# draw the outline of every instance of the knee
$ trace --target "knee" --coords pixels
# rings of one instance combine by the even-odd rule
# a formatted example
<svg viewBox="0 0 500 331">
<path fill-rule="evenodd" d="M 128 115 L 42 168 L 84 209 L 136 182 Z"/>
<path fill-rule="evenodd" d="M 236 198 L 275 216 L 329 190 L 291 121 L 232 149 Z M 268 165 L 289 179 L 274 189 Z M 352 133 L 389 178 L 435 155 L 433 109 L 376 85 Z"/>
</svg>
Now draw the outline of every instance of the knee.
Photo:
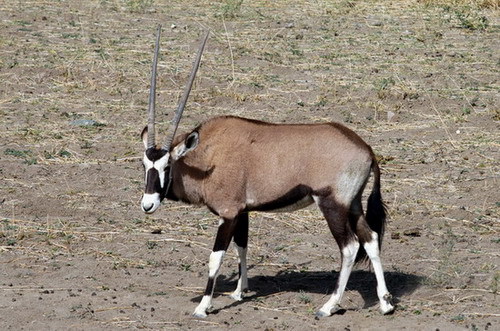
<svg viewBox="0 0 500 331">
<path fill-rule="evenodd" d="M 372 240 L 363 244 L 364 248 L 367 254 L 371 259 L 376 258 L 379 256 L 379 247 L 378 236 L 375 234 Z"/>
<path fill-rule="evenodd" d="M 347 261 L 352 262 L 354 261 L 360 246 L 359 242 L 357 241 L 352 241 L 345 245 L 341 250 L 343 258 Z"/>
</svg>

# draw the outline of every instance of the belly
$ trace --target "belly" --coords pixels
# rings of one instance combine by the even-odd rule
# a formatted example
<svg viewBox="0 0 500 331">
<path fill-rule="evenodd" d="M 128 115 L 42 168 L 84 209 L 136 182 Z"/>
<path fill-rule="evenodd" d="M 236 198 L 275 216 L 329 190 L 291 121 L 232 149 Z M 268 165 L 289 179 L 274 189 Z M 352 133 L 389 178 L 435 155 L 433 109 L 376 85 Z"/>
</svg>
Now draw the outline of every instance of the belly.
<svg viewBox="0 0 500 331">
<path fill-rule="evenodd" d="M 307 196 L 291 204 L 281 207 L 279 207 L 275 209 L 267 210 L 270 212 L 290 212 L 298 210 L 306 207 L 310 205 L 314 202 L 313 198 L 311 196 Z"/>
<path fill-rule="evenodd" d="M 312 190 L 306 186 L 299 185 L 298 186 L 275 199 L 268 201 L 263 202 L 252 200 L 254 199 L 247 200 L 247 209 L 250 211 L 283 212 L 288 212 L 297 210 L 308 206 L 314 202 L 314 201 L 311 195 Z"/>
</svg>

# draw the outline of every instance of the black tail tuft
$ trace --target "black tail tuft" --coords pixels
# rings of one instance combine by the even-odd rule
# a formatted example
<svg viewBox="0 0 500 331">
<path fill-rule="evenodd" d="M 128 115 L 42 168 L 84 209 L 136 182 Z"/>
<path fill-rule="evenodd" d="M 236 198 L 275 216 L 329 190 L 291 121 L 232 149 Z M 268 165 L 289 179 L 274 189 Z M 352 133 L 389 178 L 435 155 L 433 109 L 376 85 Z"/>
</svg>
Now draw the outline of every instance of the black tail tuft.
<svg viewBox="0 0 500 331">
<path fill-rule="evenodd" d="M 387 214 L 386 207 L 382 199 L 380 188 L 380 170 L 375 160 L 372 167 L 374 174 L 374 182 L 372 191 L 368 199 L 366 217 L 366 221 L 370 228 L 378 234 L 379 249 L 381 247 L 382 241 L 385 229 Z M 362 245 L 358 251 L 356 258 L 356 263 L 361 262 L 366 262 L 368 258 L 367 254 Z"/>
</svg>

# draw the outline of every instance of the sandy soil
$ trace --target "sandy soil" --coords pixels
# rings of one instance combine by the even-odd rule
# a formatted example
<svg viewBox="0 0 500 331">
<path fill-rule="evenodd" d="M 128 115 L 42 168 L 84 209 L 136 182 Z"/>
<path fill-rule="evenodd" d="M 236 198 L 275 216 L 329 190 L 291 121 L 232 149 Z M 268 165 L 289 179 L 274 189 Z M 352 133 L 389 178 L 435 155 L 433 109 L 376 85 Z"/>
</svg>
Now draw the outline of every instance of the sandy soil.
<svg viewBox="0 0 500 331">
<path fill-rule="evenodd" d="M 490 330 L 500 329 L 499 280 L 500 233 L 498 187 L 499 161 L 499 11 L 459 6 L 429 5 L 407 1 L 243 1 L 172 1 L 123 0 L 69 1 L 57 2 L 28 1 L 0 3 L 0 179 L 0 329 L 5 330 L 79 330 L 139 328 L 164 329 L 359 330 L 363 329 Z M 314 313 L 327 299 L 340 269 L 339 252 L 317 208 L 284 214 L 253 213 L 251 219 L 249 262 L 250 291 L 244 301 L 235 303 L 226 295 L 236 286 L 236 255 L 230 250 L 217 285 L 214 312 L 204 321 L 190 317 L 205 287 L 208 258 L 218 220 L 205 209 L 167 202 L 153 217 L 142 214 L 139 203 L 143 187 L 140 132 L 145 124 L 150 67 L 156 23 L 164 24 L 159 70 L 158 128 L 164 132 L 184 86 L 203 28 L 213 30 L 180 129 L 185 130 L 212 116 L 226 114 L 287 123 L 338 121 L 355 130 L 372 145 L 381 160 L 383 193 L 391 214 L 382 252 L 388 286 L 398 303 L 395 313 L 386 317 L 378 314 L 374 275 L 363 266 L 352 273 L 340 314 L 316 320 Z"/>
</svg>

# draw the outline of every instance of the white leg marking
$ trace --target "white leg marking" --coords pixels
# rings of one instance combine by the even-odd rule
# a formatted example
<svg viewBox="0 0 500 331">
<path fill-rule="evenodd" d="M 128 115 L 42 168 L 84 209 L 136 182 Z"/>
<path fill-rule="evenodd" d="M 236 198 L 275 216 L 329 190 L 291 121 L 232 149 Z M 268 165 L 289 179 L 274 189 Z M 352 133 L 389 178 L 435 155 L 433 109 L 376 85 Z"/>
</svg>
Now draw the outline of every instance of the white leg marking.
<svg viewBox="0 0 500 331">
<path fill-rule="evenodd" d="M 354 264 L 356 255 L 359 248 L 359 243 L 356 239 L 356 241 L 350 243 L 342 249 L 342 264 L 340 273 L 339 278 L 337 284 L 337 288 L 334 292 L 329 300 L 323 306 L 317 313 L 318 316 L 329 316 L 333 313 L 340 309 L 339 304 L 343 295 L 349 277 Z"/>
<path fill-rule="evenodd" d="M 235 245 L 237 250 L 239 263 L 240 273 L 237 285 L 237 287 L 230 297 L 237 301 L 241 301 L 243 299 L 242 294 L 248 287 L 247 270 L 246 258 L 247 252 L 247 248 L 245 248 Z"/>
<path fill-rule="evenodd" d="M 394 310 L 394 306 L 392 304 L 392 297 L 388 291 L 386 285 L 381 262 L 379 249 L 378 242 L 378 235 L 374 232 L 372 236 L 373 240 L 364 244 L 364 247 L 372 263 L 374 271 L 377 281 L 377 294 L 380 301 L 380 311 L 384 314 L 390 313 Z"/>
<path fill-rule="evenodd" d="M 221 251 L 211 252 L 209 260 L 209 277 L 211 277 L 215 278 L 217 275 L 222 264 L 223 258 L 225 254 L 225 250 L 219 250 Z"/>
<path fill-rule="evenodd" d="M 212 295 L 204 295 L 200 303 L 196 308 L 193 314 L 194 317 L 201 318 L 206 318 L 207 316 L 207 310 L 211 308 Z"/>
<path fill-rule="evenodd" d="M 212 288 L 210 294 L 205 294 L 202 299 L 200 303 L 196 308 L 193 314 L 196 318 L 197 317 L 203 318 L 207 316 L 206 311 L 212 307 L 211 303 L 216 281 L 225 253 L 224 249 L 219 251 L 211 252 L 209 260 L 209 280 L 213 278 L 213 283 Z"/>
</svg>

